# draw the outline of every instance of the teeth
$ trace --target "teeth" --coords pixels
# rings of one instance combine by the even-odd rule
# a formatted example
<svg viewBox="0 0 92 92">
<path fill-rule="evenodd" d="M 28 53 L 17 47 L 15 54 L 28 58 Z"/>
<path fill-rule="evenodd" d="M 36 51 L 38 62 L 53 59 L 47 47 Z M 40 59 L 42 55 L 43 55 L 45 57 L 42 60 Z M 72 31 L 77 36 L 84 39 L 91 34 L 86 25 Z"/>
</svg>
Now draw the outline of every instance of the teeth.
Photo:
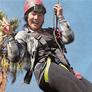
<svg viewBox="0 0 92 92">
<path fill-rule="evenodd" d="M 39 22 L 35 20 L 32 21 L 37 24 L 39 23 Z"/>
</svg>

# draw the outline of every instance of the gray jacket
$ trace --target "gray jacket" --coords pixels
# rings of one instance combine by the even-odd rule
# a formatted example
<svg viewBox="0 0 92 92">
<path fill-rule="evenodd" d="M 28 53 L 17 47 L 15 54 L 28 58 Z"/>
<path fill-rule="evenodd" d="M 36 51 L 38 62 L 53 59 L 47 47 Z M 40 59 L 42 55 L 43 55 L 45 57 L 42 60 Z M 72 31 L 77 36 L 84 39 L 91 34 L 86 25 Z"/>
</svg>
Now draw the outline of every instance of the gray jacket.
<svg viewBox="0 0 92 92">
<path fill-rule="evenodd" d="M 19 31 L 15 37 L 16 38 L 10 37 L 9 42 L 7 46 L 8 48 L 8 57 L 10 61 L 15 62 L 19 62 L 19 61 L 24 63 L 24 65 L 27 65 L 27 69 L 29 67 L 33 68 L 33 65 L 35 61 L 37 52 L 39 42 L 34 36 L 33 37 L 31 33 L 34 32 L 34 31 L 28 28 L 26 28 L 22 31 Z M 60 30 L 62 34 L 61 39 L 62 40 L 64 44 L 68 44 L 72 42 L 74 39 L 74 34 L 69 25 L 67 22 L 68 21 L 63 20 L 63 22 L 59 16 L 59 24 Z M 50 39 L 53 39 L 53 36 L 51 36 Z M 48 33 L 48 29 L 46 29 L 47 34 Z M 31 62 L 31 67 L 30 65 Z M 50 35 L 52 35 L 51 33 Z M 48 40 L 48 37 L 47 38 Z"/>
</svg>

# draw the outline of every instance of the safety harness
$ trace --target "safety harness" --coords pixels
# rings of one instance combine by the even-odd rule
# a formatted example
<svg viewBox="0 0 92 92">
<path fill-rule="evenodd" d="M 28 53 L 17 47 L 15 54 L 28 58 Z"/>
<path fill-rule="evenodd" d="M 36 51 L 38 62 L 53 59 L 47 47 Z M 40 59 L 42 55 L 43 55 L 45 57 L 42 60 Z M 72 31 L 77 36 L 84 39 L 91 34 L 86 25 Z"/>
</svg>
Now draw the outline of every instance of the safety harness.
<svg viewBox="0 0 92 92">
<path fill-rule="evenodd" d="M 70 65 L 65 57 L 65 56 L 62 56 L 62 54 L 60 55 L 60 52 L 59 49 L 56 49 L 55 53 L 56 53 L 57 57 L 59 57 L 60 60 L 59 60 L 59 62 L 55 62 L 65 69 L 69 71 L 68 67 L 70 67 Z M 46 65 L 44 70 L 44 79 L 46 83 L 50 80 L 48 79 L 48 71 L 49 71 L 49 67 L 50 67 L 51 62 L 54 62 L 54 61 L 52 61 L 51 57 L 49 56 L 51 54 L 52 55 L 52 53 L 49 53 L 48 57 L 47 58 L 45 62 L 46 62 Z M 45 39 L 38 33 L 37 32 L 32 32 L 31 34 L 32 34 L 32 36 L 36 39 L 43 45 L 43 47 L 45 46 L 45 47 L 47 46 L 49 48 L 46 41 L 45 41 Z M 63 54 L 64 55 L 64 54 Z M 35 63 L 34 64 L 35 64 Z"/>
</svg>

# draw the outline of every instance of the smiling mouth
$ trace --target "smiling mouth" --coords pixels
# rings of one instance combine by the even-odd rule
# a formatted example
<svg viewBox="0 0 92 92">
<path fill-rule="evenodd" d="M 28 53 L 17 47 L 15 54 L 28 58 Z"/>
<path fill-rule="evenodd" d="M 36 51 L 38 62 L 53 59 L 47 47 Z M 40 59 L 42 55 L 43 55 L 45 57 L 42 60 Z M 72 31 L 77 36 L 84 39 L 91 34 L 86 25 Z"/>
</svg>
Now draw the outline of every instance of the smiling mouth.
<svg viewBox="0 0 92 92">
<path fill-rule="evenodd" d="M 39 23 L 39 21 L 34 20 L 32 21 L 33 23 L 38 25 Z"/>
</svg>

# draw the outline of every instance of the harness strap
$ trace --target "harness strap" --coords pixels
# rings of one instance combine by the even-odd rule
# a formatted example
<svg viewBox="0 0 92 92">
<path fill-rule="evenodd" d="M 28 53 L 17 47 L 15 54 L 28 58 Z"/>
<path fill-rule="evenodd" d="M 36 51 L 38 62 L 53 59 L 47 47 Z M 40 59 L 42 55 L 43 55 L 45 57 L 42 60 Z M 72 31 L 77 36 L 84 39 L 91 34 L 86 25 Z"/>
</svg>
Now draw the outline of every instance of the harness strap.
<svg viewBox="0 0 92 92">
<path fill-rule="evenodd" d="M 69 71 L 67 67 L 64 65 L 60 63 L 59 65 Z"/>
<path fill-rule="evenodd" d="M 63 64 L 67 66 L 71 66 L 70 65 L 67 59 L 64 55 L 65 54 L 61 53 L 59 49 L 56 49 L 55 52 L 56 54 L 60 60 L 60 62 L 61 60 Z M 34 37 L 35 38 L 43 45 L 43 48 L 48 47 L 46 48 L 50 49 L 48 46 L 48 45 L 46 41 L 40 34 L 36 33 L 32 33 L 32 34 Z"/>
<path fill-rule="evenodd" d="M 51 62 L 51 58 L 48 57 L 46 63 L 47 61 L 47 64 L 44 70 L 44 79 L 46 83 L 47 83 L 49 79 L 48 78 L 48 73 Z"/>
<path fill-rule="evenodd" d="M 52 61 L 50 57 L 48 57 L 46 62 L 47 63 L 45 69 L 44 69 L 44 79 L 47 84 L 49 82 L 49 76 L 48 73 L 49 73 L 49 68 L 50 68 L 50 65 Z M 49 48 L 46 41 L 45 41 L 45 39 L 43 39 L 43 37 L 37 33 L 31 33 L 33 37 L 34 36 L 34 38 L 36 38 L 38 41 L 40 41 L 40 42 L 43 46 L 45 46 Z M 65 69 L 69 71 L 69 69 L 65 65 L 70 65 L 68 63 L 64 57 L 61 59 L 61 61 L 64 61 L 64 62 L 58 64 Z M 56 52 L 56 54 L 58 53 Z M 62 63 L 64 63 L 63 65 Z M 64 64 L 66 64 L 64 65 Z M 61 58 L 61 57 L 60 57 Z"/>
<path fill-rule="evenodd" d="M 48 57 L 46 63 L 47 61 L 47 64 L 44 70 L 44 79 L 47 84 L 49 81 L 49 76 L 48 75 L 51 62 L 52 62 L 50 57 Z M 61 63 L 59 65 L 65 69 L 69 71 L 68 68 Z"/>
<path fill-rule="evenodd" d="M 45 44 L 47 47 L 47 42 L 43 39 L 41 35 L 37 33 L 32 33 L 32 34 L 34 37 L 35 38 L 44 46 Z"/>
</svg>

